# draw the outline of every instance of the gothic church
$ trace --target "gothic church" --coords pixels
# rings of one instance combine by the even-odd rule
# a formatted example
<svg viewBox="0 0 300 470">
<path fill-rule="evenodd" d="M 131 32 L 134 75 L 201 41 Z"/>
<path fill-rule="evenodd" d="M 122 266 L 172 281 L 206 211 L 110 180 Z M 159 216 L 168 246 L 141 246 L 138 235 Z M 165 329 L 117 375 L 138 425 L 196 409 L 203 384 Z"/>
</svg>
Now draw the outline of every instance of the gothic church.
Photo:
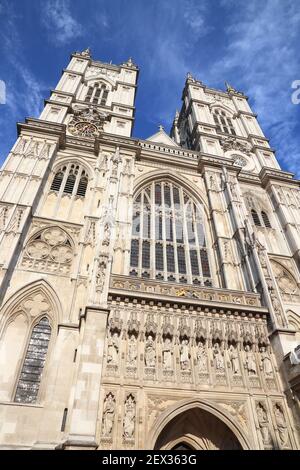
<svg viewBox="0 0 300 470">
<path fill-rule="evenodd" d="M 131 137 L 134 121 L 138 68 L 131 59 L 117 66 L 92 59 L 89 49 L 74 53 L 38 119 L 28 118 L 18 125 L 18 138 L 0 172 L 0 449 L 197 449 L 299 449 L 300 377 L 300 255 L 300 185 L 290 172 L 282 171 L 250 107 L 246 96 L 227 84 L 226 91 L 212 89 L 188 74 L 183 90 L 181 111 L 176 113 L 169 136 L 162 127 L 146 140 Z"/>
</svg>

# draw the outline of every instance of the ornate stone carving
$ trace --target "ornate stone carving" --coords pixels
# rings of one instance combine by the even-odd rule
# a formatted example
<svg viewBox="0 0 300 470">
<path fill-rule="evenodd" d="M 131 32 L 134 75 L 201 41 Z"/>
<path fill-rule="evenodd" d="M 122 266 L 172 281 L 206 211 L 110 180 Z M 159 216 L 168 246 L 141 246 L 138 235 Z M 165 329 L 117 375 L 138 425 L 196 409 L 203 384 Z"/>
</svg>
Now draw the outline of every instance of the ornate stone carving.
<svg viewBox="0 0 300 470">
<path fill-rule="evenodd" d="M 251 146 L 246 142 L 238 141 L 236 137 L 228 137 L 226 138 L 225 138 L 220 141 L 221 147 L 222 147 L 224 152 L 226 152 L 230 150 L 235 150 L 242 151 L 240 152 L 247 154 L 245 155 L 250 155 L 251 151 Z"/>
<path fill-rule="evenodd" d="M 76 136 L 89 137 L 97 137 L 102 130 L 105 122 L 110 119 L 110 116 L 102 111 L 97 110 L 97 108 L 91 106 L 87 106 L 83 108 L 78 108 L 78 107 L 74 110 L 74 114 L 71 119 L 68 126 L 68 131 L 72 134 Z"/>
<path fill-rule="evenodd" d="M 109 335 L 108 341 L 107 352 L 107 363 L 113 365 L 117 365 L 119 362 L 119 333 L 117 332 L 112 333 L 114 334 Z"/>
<path fill-rule="evenodd" d="M 137 361 L 137 340 L 134 334 L 131 334 L 128 340 L 127 348 L 127 360 L 126 362 L 128 366 L 132 367 L 136 367 Z"/>
<path fill-rule="evenodd" d="M 288 430 L 286 422 L 282 408 L 280 404 L 276 403 L 273 408 L 274 410 L 274 414 L 279 437 L 280 445 L 283 447 L 287 445 L 288 441 Z"/>
<path fill-rule="evenodd" d="M 34 295 L 27 300 L 25 301 L 21 304 L 21 308 L 22 308 L 27 311 L 31 316 L 35 317 L 40 314 L 48 312 L 50 310 L 50 306 L 44 295 L 40 293 Z"/>
<path fill-rule="evenodd" d="M 272 376 L 273 374 L 273 370 L 271 360 L 268 353 L 267 352 L 265 347 L 263 345 L 260 349 L 261 366 L 260 367 L 266 377 L 268 376 Z"/>
<path fill-rule="evenodd" d="M 102 436 L 107 438 L 111 438 L 113 433 L 114 420 L 115 416 L 115 400 L 114 396 L 111 392 L 106 395 L 104 402 L 104 405 L 102 421 Z"/>
<path fill-rule="evenodd" d="M 197 364 L 199 372 L 206 372 L 207 370 L 207 353 L 205 347 L 205 345 L 201 340 L 198 342 L 196 356 L 197 354 Z"/>
<path fill-rule="evenodd" d="M 182 339 L 180 347 L 180 365 L 182 370 L 189 370 L 190 368 L 190 358 L 189 347 L 189 343 L 187 339 Z"/>
<path fill-rule="evenodd" d="M 163 359 L 163 368 L 167 370 L 172 370 L 173 366 L 173 345 L 171 340 L 170 337 L 167 336 L 164 340 L 162 351 Z"/>
<path fill-rule="evenodd" d="M 225 367 L 224 366 L 224 362 L 223 351 L 222 351 L 218 342 L 216 342 L 213 346 L 213 362 L 216 372 L 219 373 L 223 374 L 224 372 Z"/>
<path fill-rule="evenodd" d="M 30 238 L 25 248 L 22 261 L 22 266 L 44 271 L 67 273 L 70 271 L 71 265 L 74 255 L 73 249 L 68 235 L 59 227 L 49 227 L 37 233 L 37 234 Z"/>
<path fill-rule="evenodd" d="M 228 351 L 230 363 L 232 371 L 232 373 L 237 375 L 240 374 L 240 369 L 238 352 L 236 347 L 232 344 L 231 344 L 229 348 L 229 353 Z"/>
<path fill-rule="evenodd" d="M 253 375 L 257 375 L 257 367 L 254 353 L 253 352 L 248 344 L 246 344 L 245 347 L 245 362 L 244 364 L 249 376 Z"/>
<path fill-rule="evenodd" d="M 256 406 L 257 417 L 262 441 L 265 447 L 269 447 L 271 444 L 271 437 L 269 427 L 269 422 L 266 410 L 264 406 L 261 402 L 258 402 Z"/>
<path fill-rule="evenodd" d="M 146 339 L 145 348 L 145 355 L 144 353 L 145 363 L 146 367 L 155 368 L 156 364 L 156 360 L 155 343 L 151 334 L 149 334 Z"/>
<path fill-rule="evenodd" d="M 80 52 L 75 52 L 76 55 L 79 55 L 86 58 L 90 58 L 91 56 L 91 51 L 89 47 L 88 48 Z"/>
<path fill-rule="evenodd" d="M 135 399 L 132 394 L 129 394 L 125 402 L 124 410 L 123 429 L 123 436 L 124 440 L 130 440 L 134 439 L 135 430 L 136 412 L 136 404 Z"/>
<path fill-rule="evenodd" d="M 24 209 L 22 208 L 17 208 L 6 229 L 7 234 L 8 233 L 13 233 L 15 236 L 18 231 L 19 231 L 21 224 L 22 218 L 24 211 Z"/>
</svg>

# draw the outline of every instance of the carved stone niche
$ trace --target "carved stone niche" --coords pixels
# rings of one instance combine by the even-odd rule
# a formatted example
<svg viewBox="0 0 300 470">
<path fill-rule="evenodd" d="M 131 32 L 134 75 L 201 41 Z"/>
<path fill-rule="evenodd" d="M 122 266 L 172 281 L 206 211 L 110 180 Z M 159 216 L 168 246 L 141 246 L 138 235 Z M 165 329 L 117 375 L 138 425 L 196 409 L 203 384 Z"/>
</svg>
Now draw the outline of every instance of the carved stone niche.
<svg viewBox="0 0 300 470">
<path fill-rule="evenodd" d="M 276 280 L 280 293 L 283 299 L 287 301 L 293 301 L 297 302 L 299 300 L 300 296 L 299 288 L 296 280 L 289 270 L 285 268 L 282 264 L 274 260 L 271 260 L 271 264 Z"/>
<path fill-rule="evenodd" d="M 135 377 L 137 372 L 138 348 L 138 337 L 139 333 L 140 323 L 137 319 L 137 315 L 135 311 L 131 311 L 129 319 L 127 323 L 127 344 L 126 367 L 126 375 L 131 377 Z"/>
<path fill-rule="evenodd" d="M 145 379 L 150 380 L 154 380 L 156 376 L 156 359 L 157 361 L 156 352 L 157 323 L 156 325 L 153 313 L 149 313 L 147 316 L 146 322 L 144 326 L 145 334 L 145 338 L 142 338 L 145 340 L 144 353 L 144 365 L 145 365 L 144 369 Z M 142 337 L 144 336 L 142 333 Z"/>
</svg>

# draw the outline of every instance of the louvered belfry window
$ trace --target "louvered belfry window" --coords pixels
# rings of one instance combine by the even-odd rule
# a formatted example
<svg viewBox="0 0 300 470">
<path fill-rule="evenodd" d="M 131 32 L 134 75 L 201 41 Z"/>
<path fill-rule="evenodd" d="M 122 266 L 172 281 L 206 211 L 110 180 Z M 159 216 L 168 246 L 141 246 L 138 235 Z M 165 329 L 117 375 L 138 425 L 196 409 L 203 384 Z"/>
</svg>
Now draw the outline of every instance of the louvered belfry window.
<svg viewBox="0 0 300 470">
<path fill-rule="evenodd" d="M 261 212 L 261 216 L 265 227 L 268 228 L 272 228 L 269 218 L 266 212 L 262 211 Z"/>
<path fill-rule="evenodd" d="M 24 403 L 35 403 L 37 400 L 41 379 L 44 367 L 51 334 L 51 329 L 48 318 L 44 316 L 34 327 L 32 331 L 18 382 L 14 401 Z"/>
<path fill-rule="evenodd" d="M 75 196 L 83 197 L 85 196 L 88 184 L 88 178 L 85 170 L 81 166 L 74 163 L 70 163 L 62 167 L 58 170 L 54 177 L 51 185 L 50 190 L 55 192 L 69 194 Z"/>
<path fill-rule="evenodd" d="M 206 242 L 204 226 L 204 214 L 202 206 L 194 201 L 182 188 L 171 182 L 156 181 L 141 190 L 134 201 L 133 210 L 132 236 L 130 262 L 130 275 L 172 282 L 190 283 L 206 285 L 212 285 Z"/>
<path fill-rule="evenodd" d="M 213 116 L 216 127 L 217 133 L 224 133 L 228 134 L 237 135 L 236 134 L 232 120 L 223 110 L 215 109 L 213 112 Z"/>
<path fill-rule="evenodd" d="M 105 106 L 106 104 L 109 91 L 107 88 L 105 84 L 97 83 L 93 84 L 95 85 L 90 85 L 88 88 L 84 101 L 90 103 L 97 105 Z"/>
</svg>

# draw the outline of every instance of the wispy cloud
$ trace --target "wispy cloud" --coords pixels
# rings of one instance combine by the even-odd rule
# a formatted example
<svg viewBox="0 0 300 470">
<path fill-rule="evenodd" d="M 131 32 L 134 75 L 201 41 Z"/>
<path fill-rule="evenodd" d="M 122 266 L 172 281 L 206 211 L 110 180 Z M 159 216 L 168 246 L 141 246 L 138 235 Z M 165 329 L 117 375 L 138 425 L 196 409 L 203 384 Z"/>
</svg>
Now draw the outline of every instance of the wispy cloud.
<svg viewBox="0 0 300 470">
<path fill-rule="evenodd" d="M 71 4 L 70 0 L 46 0 L 43 4 L 43 23 L 47 29 L 52 42 L 58 46 L 67 43 L 72 40 L 83 35 L 83 29 L 80 23 L 72 16 L 71 9 Z"/>
<path fill-rule="evenodd" d="M 213 82 L 219 76 L 232 80 L 236 87 L 241 87 L 249 96 L 267 137 L 271 137 L 271 142 L 278 150 L 278 155 L 284 166 L 300 175 L 299 167 L 300 151 L 295 142 L 295 131 L 299 121 L 299 112 L 296 106 L 291 103 L 291 82 L 299 77 L 300 63 L 298 48 L 300 25 L 300 13 L 299 4 L 291 0 L 282 1 L 278 0 L 267 0 L 263 5 L 259 0 L 255 0 L 244 5 L 243 9 L 233 9 L 230 21 L 225 30 L 225 38 L 227 45 L 223 57 L 216 62 L 210 71 L 210 78 Z"/>
<path fill-rule="evenodd" d="M 204 36 L 213 29 L 211 25 L 207 23 L 207 18 L 208 4 L 205 0 L 201 2 L 193 0 L 185 0 L 184 4 L 184 8 L 183 17 L 188 27 L 193 33 L 197 35 L 197 39 Z"/>
</svg>

